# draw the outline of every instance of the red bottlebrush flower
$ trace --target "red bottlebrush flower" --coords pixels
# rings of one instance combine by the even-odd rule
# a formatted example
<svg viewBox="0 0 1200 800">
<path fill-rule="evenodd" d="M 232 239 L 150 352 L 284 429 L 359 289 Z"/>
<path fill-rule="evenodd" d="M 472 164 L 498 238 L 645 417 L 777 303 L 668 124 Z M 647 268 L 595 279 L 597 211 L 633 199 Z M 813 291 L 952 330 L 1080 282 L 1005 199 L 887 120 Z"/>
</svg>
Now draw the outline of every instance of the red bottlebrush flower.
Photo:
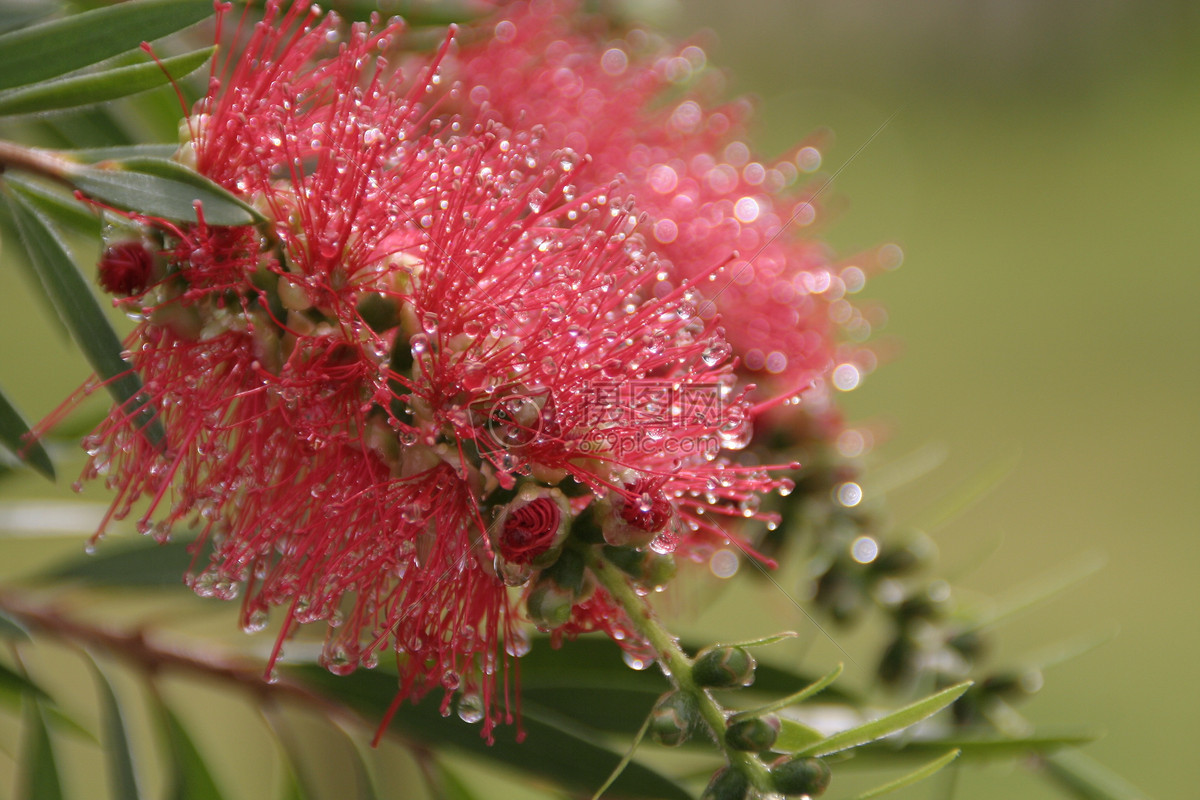
<svg viewBox="0 0 1200 800">
<path fill-rule="evenodd" d="M 655 486 L 652 507 L 633 518 L 659 550 L 701 555 L 729 538 L 714 518 L 756 516 L 757 494 L 781 486 L 764 468 L 731 465 L 721 453 L 747 444 L 749 410 L 716 319 L 701 313 L 693 282 L 663 283 L 658 260 L 641 236 L 637 209 L 611 185 L 581 191 L 588 160 L 569 149 L 546 146 L 541 132 L 446 115 L 426 104 L 446 48 L 412 78 L 378 69 L 372 59 L 399 31 L 356 25 L 337 53 L 320 58 L 336 20 L 268 2 L 267 21 L 257 26 L 239 59 L 194 111 L 179 158 L 263 210 L 270 222 L 260 228 L 157 224 L 167 276 L 138 296 L 144 318 L 133 335 L 132 358 L 166 433 L 165 447 L 147 442 L 130 410 L 118 407 L 88 439 L 88 478 L 104 474 L 117 494 L 110 517 L 137 515 L 140 530 L 162 537 L 189 520 L 213 546 L 212 559 L 190 577 L 197 593 L 225 598 L 243 595 L 243 626 L 260 630 L 270 608 L 283 607 L 286 621 L 271 662 L 297 624 L 324 621 L 330 626 L 322 662 L 337 674 L 375 664 L 382 650 L 393 650 L 401 677 L 398 700 L 440 689 L 481 714 L 488 737 L 510 694 L 504 665 L 525 649 L 516 589 L 553 565 L 572 521 L 613 493 L 636 508 L 647 486 Z M 598 599 L 578 596 L 566 632 L 599 627 L 636 653 L 637 645 Z"/>
<path fill-rule="evenodd" d="M 154 255 L 139 241 L 126 241 L 109 246 L 104 250 L 98 265 L 98 276 L 101 287 L 108 293 L 122 297 L 140 294 L 146 290 L 153 280 L 154 264 Z"/>
<path fill-rule="evenodd" d="M 648 244 L 663 256 L 664 279 L 674 283 L 706 277 L 714 265 L 728 264 L 714 282 L 703 282 L 703 291 L 725 316 L 726 335 L 743 367 L 757 382 L 776 387 L 784 394 L 805 389 L 856 349 L 837 344 L 840 327 L 861 341 L 870 325 L 843 298 L 860 289 L 864 270 L 852 266 L 846 278 L 825 244 L 796 234 L 813 221 L 818 210 L 814 190 L 797 183 L 820 166 L 820 151 L 809 145 L 773 162 L 757 159 L 744 143 L 747 103 L 713 104 L 723 85 L 720 74 L 705 68 L 705 54 L 695 45 L 673 49 L 642 29 L 604 39 L 605 20 L 585 15 L 576 0 L 546 2 L 514 2 L 504 7 L 493 37 L 480 37 L 474 45 L 464 47 L 453 67 L 464 85 L 467 104 L 507 124 L 544 125 L 547 143 L 589 153 L 594 165 L 577 181 L 581 192 L 623 175 L 641 210 L 647 214 Z"/>
</svg>

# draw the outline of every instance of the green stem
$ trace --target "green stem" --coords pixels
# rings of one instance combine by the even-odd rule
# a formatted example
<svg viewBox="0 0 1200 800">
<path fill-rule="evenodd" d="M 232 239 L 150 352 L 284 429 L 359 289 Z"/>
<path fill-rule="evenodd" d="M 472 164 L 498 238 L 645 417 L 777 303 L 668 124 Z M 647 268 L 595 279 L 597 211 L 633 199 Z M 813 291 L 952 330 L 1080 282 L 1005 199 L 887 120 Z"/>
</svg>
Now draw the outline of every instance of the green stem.
<svg viewBox="0 0 1200 800">
<path fill-rule="evenodd" d="M 730 765 L 747 777 L 753 786 L 760 789 L 770 788 L 769 776 L 765 767 L 755 754 L 731 749 L 725 745 L 726 711 L 707 690 L 695 683 L 692 676 L 692 660 L 679 645 L 677 639 L 660 624 L 643 598 L 636 592 L 625 574 L 605 558 L 601 547 L 585 547 L 584 554 L 588 568 L 618 606 L 622 608 L 634 629 L 653 649 L 678 691 L 686 693 L 694 699 L 704 720 Z"/>
</svg>

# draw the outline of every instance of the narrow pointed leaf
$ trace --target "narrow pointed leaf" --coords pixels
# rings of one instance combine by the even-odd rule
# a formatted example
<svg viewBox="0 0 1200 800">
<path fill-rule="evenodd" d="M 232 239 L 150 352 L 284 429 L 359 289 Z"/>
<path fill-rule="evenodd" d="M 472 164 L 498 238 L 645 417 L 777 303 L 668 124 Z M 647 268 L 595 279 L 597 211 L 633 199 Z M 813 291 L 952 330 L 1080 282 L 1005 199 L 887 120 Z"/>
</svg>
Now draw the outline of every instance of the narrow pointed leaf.
<svg viewBox="0 0 1200 800">
<path fill-rule="evenodd" d="M 100 103 L 148 90 L 186 76 L 207 62 L 216 48 L 211 47 L 182 55 L 161 59 L 161 64 L 150 61 L 36 84 L 0 94 L 0 115 L 20 114 L 56 110 Z"/>
<path fill-rule="evenodd" d="M 66 74 L 138 47 L 142 41 L 152 41 L 186 28 L 214 13 L 211 0 L 136 0 L 35 25 L 0 36 L 0 89 L 27 85 Z"/>
<path fill-rule="evenodd" d="M 54 480 L 55 476 L 53 464 L 39 441 L 28 441 L 25 437 L 31 432 L 28 424 L 6 395 L 0 389 L 0 442 L 21 459 L 47 478 Z"/>
<path fill-rule="evenodd" d="M 924 511 L 914 523 L 914 527 L 931 533 L 963 513 L 998 487 L 1018 466 L 1022 454 L 1018 452 L 997 461 L 957 488 L 932 507 Z"/>
<path fill-rule="evenodd" d="M 858 796 L 857 800 L 868 800 L 912 785 L 928 778 L 937 773 L 954 761 L 960 754 L 960 750 L 951 750 L 951 751 L 916 770 Z"/>
<path fill-rule="evenodd" d="M 795 638 L 799 635 L 793 631 L 786 631 L 768 636 L 755 639 L 729 643 L 720 643 L 715 646 L 728 647 L 739 647 L 744 648 L 765 646 L 789 639 Z"/>
<path fill-rule="evenodd" d="M 85 194 L 122 209 L 160 218 L 190 222 L 197 221 L 195 203 L 200 202 L 206 223 L 216 225 L 249 225 L 259 221 L 262 217 L 250 207 L 228 191 L 183 165 L 166 159 L 137 157 L 119 161 L 105 161 L 92 166 L 79 167 L 70 174 L 70 181 Z"/>
<path fill-rule="evenodd" d="M 102 747 L 107 763 L 107 774 L 113 797 L 125 800 L 140 800 L 143 796 L 137 778 L 122 709 L 111 683 L 98 664 L 92 662 L 101 704 Z"/>
<path fill-rule="evenodd" d="M 119 405 L 127 407 L 136 414 L 142 387 L 141 380 L 122 356 L 123 346 L 80 271 L 51 225 L 22 195 L 18 186 L 12 186 L 11 211 L 34 268 L 49 299 L 97 375 L 107 382 L 107 388 Z M 145 434 L 153 443 L 163 440 L 162 424 L 145 409 L 141 412 Z"/>
<path fill-rule="evenodd" d="M 781 718 L 781 729 L 775 743 L 771 746 L 773 751 L 784 753 L 791 753 L 800 751 L 824 739 L 824 735 L 818 731 L 797 721 L 786 718 Z"/>
<path fill-rule="evenodd" d="M 160 708 L 162 717 L 164 737 L 168 743 L 170 754 L 171 790 L 169 797 L 173 800 L 221 800 L 222 796 L 204 759 L 199 752 L 190 736 L 174 713 L 163 704 Z"/>
<path fill-rule="evenodd" d="M 945 736 L 909 739 L 897 747 L 886 741 L 864 746 L 855 751 L 856 759 L 893 760 L 926 755 L 931 752 L 942 752 L 949 748 L 961 750 L 963 759 L 1009 759 L 1035 754 L 1047 754 L 1088 743 L 1099 738 L 1100 734 L 1091 732 L 1040 734 L 1020 737 L 986 736 Z"/>
<path fill-rule="evenodd" d="M 59 774 L 53 749 L 41 704 L 33 700 L 28 705 L 24 718 L 25 739 L 22 756 L 19 763 L 15 800 L 63 800 L 62 784 Z"/>
<path fill-rule="evenodd" d="M 731 717 L 730 722 L 734 722 L 762 716 L 799 703 L 817 694 L 832 684 L 842 673 L 844 665 L 839 663 L 831 672 L 799 691 L 781 699 L 754 709 L 736 713 Z"/>
<path fill-rule="evenodd" d="M 800 755 L 825 755 L 861 745 L 884 737 L 908 727 L 929 717 L 951 704 L 971 686 L 973 682 L 967 681 L 948 688 L 882 717 L 833 735 L 800 751 Z"/>
<path fill-rule="evenodd" d="M 1043 761 L 1044 773 L 1055 782 L 1084 800 L 1145 800 L 1146 795 L 1119 776 L 1082 753 L 1073 750 L 1050 756 Z"/>
</svg>

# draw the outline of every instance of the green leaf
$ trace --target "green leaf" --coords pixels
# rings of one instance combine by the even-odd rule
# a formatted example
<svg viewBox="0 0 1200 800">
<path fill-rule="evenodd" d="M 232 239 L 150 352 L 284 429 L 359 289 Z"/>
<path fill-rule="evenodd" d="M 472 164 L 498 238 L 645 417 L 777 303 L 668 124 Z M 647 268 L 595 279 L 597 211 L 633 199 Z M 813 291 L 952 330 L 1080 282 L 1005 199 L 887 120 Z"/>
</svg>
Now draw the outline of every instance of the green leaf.
<svg viewBox="0 0 1200 800">
<path fill-rule="evenodd" d="M 1045 775 L 1083 800 L 1145 800 L 1146 795 L 1119 776 L 1082 753 L 1073 750 L 1046 757 L 1042 763 Z"/>
<path fill-rule="evenodd" d="M 949 748 L 961 750 L 964 759 L 993 759 L 1014 758 L 1035 754 L 1044 754 L 1089 743 L 1100 737 L 1095 733 L 1066 733 L 1057 735 L 1041 734 L 1020 737 L 986 736 L 943 736 L 928 738 L 913 738 L 904 742 L 898 747 L 889 742 L 881 742 L 864 746 L 856 750 L 856 757 L 862 759 L 883 758 L 891 760 L 924 755 L 930 752 L 940 752 Z"/>
<path fill-rule="evenodd" d="M 800 751 L 798 755 L 811 756 L 821 756 L 858 746 L 884 737 L 908 727 L 936 713 L 951 704 L 973 684 L 970 680 L 946 689 L 882 717 L 833 735 Z"/>
<path fill-rule="evenodd" d="M 112 790 L 112 797 L 124 800 L 139 800 L 144 796 L 139 787 L 132 754 L 121 707 L 110 681 L 96 662 L 91 661 L 101 701 L 102 748 L 107 762 L 109 779 Z"/>
<path fill-rule="evenodd" d="M 168 796 L 174 800 L 221 800 L 222 796 L 205 762 L 188 733 L 174 713 L 164 704 L 160 702 L 159 706 L 163 723 L 164 738 L 168 741 L 170 753 L 171 790 Z"/>
<path fill-rule="evenodd" d="M 160 421 L 152 418 L 143 398 L 141 380 L 122 356 L 123 346 L 81 273 L 56 232 L 44 217 L 24 199 L 19 186 L 11 186 L 10 207 L 33 268 L 37 273 L 44 291 L 97 375 L 106 382 L 107 388 L 119 405 L 142 417 L 143 430 L 150 442 L 161 442 L 164 436 Z"/>
<path fill-rule="evenodd" d="M 951 751 L 914 771 L 858 796 L 857 800 L 868 800 L 911 785 L 928 778 L 940 771 L 956 759 L 960 754 L 960 750 L 951 750 Z"/>
<path fill-rule="evenodd" d="M 757 708 L 736 713 L 730 719 L 731 723 L 762 716 L 799 703 L 817 694 L 832 684 L 842 673 L 844 665 L 839 663 L 832 671 L 803 689 L 779 700 Z"/>
<path fill-rule="evenodd" d="M 108 147 L 86 148 L 63 151 L 59 154 L 80 162 L 94 163 L 98 161 L 113 160 L 119 161 L 140 157 L 147 157 L 159 159 L 170 159 L 179 148 L 178 143 L 158 143 L 150 144 L 119 145 Z"/>
<path fill-rule="evenodd" d="M 228 191 L 182 164 L 166 159 L 137 157 L 118 161 L 104 161 L 92 166 L 82 166 L 72 170 L 69 178 L 74 185 L 86 194 L 122 209 L 155 217 L 190 222 L 197 221 L 195 202 L 200 201 L 205 222 L 215 225 L 250 225 L 262 220 L 261 215 Z"/>
<path fill-rule="evenodd" d="M 0 94 L 0 115 L 7 115 L 49 111 L 100 103 L 151 89 L 186 76 L 207 62 L 216 49 L 216 46 L 161 60 L 161 65 L 152 61 L 36 84 Z"/>
<path fill-rule="evenodd" d="M 52 744 L 41 704 L 35 700 L 28 703 L 24 721 L 25 739 L 22 757 L 19 762 L 15 800 L 62 800 L 63 792 Z"/>
<path fill-rule="evenodd" d="M 20 703 L 21 699 L 27 697 L 42 700 L 49 701 L 50 697 L 42 688 L 25 676 L 8 668 L 0 662 L 0 698 L 10 702 L 14 707 Z"/>
<path fill-rule="evenodd" d="M 736 647 L 745 648 L 765 646 L 789 639 L 795 638 L 799 635 L 793 631 L 785 631 L 779 633 L 755 639 L 729 643 L 719 643 L 714 646 L 725 647 Z"/>
<path fill-rule="evenodd" d="M 527 708 L 522 724 L 527 737 L 518 744 L 513 727 L 498 727 L 494 744 L 490 746 L 480 737 L 478 727 L 465 723 L 453 716 L 444 719 L 439 712 L 440 697 L 430 697 L 420 704 L 404 704 L 393 720 L 391 728 L 433 747 L 446 746 L 544 778 L 573 791 L 591 792 L 601 785 L 621 759 L 620 755 L 583 735 L 579 726 L 560 725 L 550 714 L 543 718 L 536 710 Z M 315 665 L 297 665 L 286 668 L 287 675 L 331 699 L 348 705 L 375 721 L 389 705 L 397 692 L 396 677 L 381 670 L 362 671 L 340 678 Z M 614 796 L 687 800 L 689 794 L 671 779 L 634 761 L 629 765 L 613 785 Z"/>
<path fill-rule="evenodd" d="M 22 194 L 31 204 L 40 210 L 56 224 L 68 230 L 76 231 L 90 238 L 97 239 L 101 236 L 102 224 L 99 215 L 79 202 L 72 196 L 65 193 L 62 187 L 55 185 L 52 189 L 41 181 L 33 180 L 14 172 L 6 175 L 5 179 L 8 183 L 19 186 Z"/>
<path fill-rule="evenodd" d="M 0 90 L 27 85 L 65 74 L 136 48 L 144 41 L 151 41 L 179 31 L 211 15 L 213 11 L 212 0 L 137 0 L 42 23 L 0 36 Z"/>
<path fill-rule="evenodd" d="M 825 738 L 822 733 L 797 721 L 787 718 L 781 718 L 781 730 L 771 750 L 783 753 L 791 753 L 803 750 Z"/>
<path fill-rule="evenodd" d="M 194 558 L 191 552 L 194 542 L 186 537 L 177 537 L 161 545 L 151 537 L 143 537 L 129 543 L 103 545 L 96 554 L 72 559 L 44 573 L 41 578 L 51 581 L 78 581 L 94 586 L 150 588 L 177 587 L 183 584 L 183 578 Z M 203 563 L 207 559 L 207 550 L 194 559 Z"/>
<path fill-rule="evenodd" d="M 27 463 L 47 478 L 54 480 L 55 476 L 54 467 L 41 443 L 35 440 L 26 441 L 25 437 L 30 433 L 29 425 L 5 394 L 0 389 L 0 442 L 15 454 L 18 458 Z"/>
</svg>

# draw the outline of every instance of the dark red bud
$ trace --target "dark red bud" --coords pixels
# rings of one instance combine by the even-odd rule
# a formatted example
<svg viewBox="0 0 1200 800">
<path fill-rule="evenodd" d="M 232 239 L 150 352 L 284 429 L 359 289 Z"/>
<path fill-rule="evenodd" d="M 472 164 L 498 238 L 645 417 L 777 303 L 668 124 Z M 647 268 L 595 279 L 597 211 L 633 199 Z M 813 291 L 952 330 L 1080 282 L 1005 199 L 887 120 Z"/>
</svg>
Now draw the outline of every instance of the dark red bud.
<svg viewBox="0 0 1200 800">
<path fill-rule="evenodd" d="M 126 241 L 107 247 L 103 253 L 98 265 L 99 283 L 106 292 L 119 296 L 132 296 L 143 292 L 151 285 L 154 266 L 153 254 L 139 241 Z"/>
<path fill-rule="evenodd" d="M 623 498 L 620 513 L 621 518 L 632 527 L 648 532 L 657 532 L 662 530 L 671 519 L 673 508 L 660 487 L 652 485 L 648 480 L 640 480 L 632 486 L 626 486 L 630 493 Z"/>
</svg>

